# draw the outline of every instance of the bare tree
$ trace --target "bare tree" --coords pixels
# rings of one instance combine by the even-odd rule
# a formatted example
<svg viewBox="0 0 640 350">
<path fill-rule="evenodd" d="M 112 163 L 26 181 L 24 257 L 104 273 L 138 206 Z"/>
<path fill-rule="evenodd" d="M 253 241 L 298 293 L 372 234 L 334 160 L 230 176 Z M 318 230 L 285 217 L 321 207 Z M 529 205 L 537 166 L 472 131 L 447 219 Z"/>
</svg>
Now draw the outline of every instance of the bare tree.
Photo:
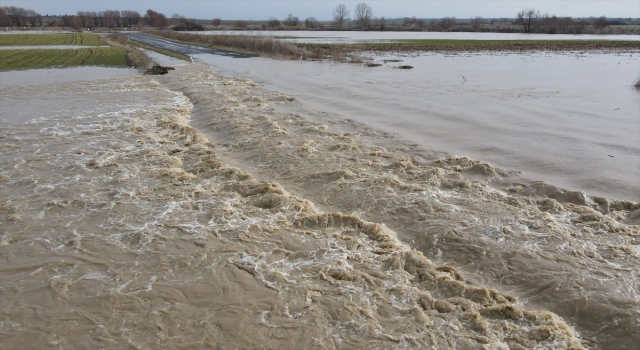
<svg viewBox="0 0 640 350">
<path fill-rule="evenodd" d="M 79 24 L 76 18 L 76 16 L 70 16 L 66 15 L 61 17 L 63 25 L 63 26 L 70 27 L 77 29 L 79 28 Z"/>
<path fill-rule="evenodd" d="M 107 10 L 103 12 L 104 20 L 105 21 L 104 25 L 108 27 L 120 27 L 121 25 L 121 15 L 120 11 L 116 10 Z"/>
<path fill-rule="evenodd" d="M 271 17 L 267 22 L 267 27 L 271 28 L 272 29 L 276 29 L 280 27 L 281 23 L 277 18 L 273 17 Z"/>
<path fill-rule="evenodd" d="M 539 20 L 537 32 L 543 32 L 548 34 L 565 33 L 571 33 L 571 25 L 573 24 L 573 20 L 569 17 L 559 17 L 555 16 L 543 15 Z"/>
<path fill-rule="evenodd" d="M 531 8 L 526 8 L 528 9 L 524 9 L 517 13 L 517 22 L 522 25 L 525 33 L 532 33 L 532 30 L 538 25 L 538 20 L 541 16 L 539 11 Z"/>
<path fill-rule="evenodd" d="M 5 27 L 7 27 L 11 25 L 11 22 L 9 17 L 6 13 L 6 11 L 2 8 L 0 8 L 0 26 Z"/>
<path fill-rule="evenodd" d="M 286 18 L 283 20 L 283 24 L 288 27 L 291 28 L 296 28 L 299 22 L 299 18 L 290 14 L 288 14 Z"/>
<path fill-rule="evenodd" d="M 96 27 L 100 27 L 104 26 L 103 19 L 103 14 L 102 12 L 98 12 L 92 11 L 90 12 L 85 12 L 87 15 L 92 17 L 93 19 L 94 24 Z"/>
<path fill-rule="evenodd" d="M 27 9 L 11 6 L 9 7 L 5 7 L 4 10 L 11 22 L 13 26 L 24 26 L 26 25 Z"/>
<path fill-rule="evenodd" d="M 142 18 L 140 14 L 136 11 L 128 10 L 124 10 L 126 11 L 122 11 L 123 22 L 125 26 L 137 26 Z"/>
<path fill-rule="evenodd" d="M 30 9 L 26 9 L 25 16 L 26 21 L 33 27 L 34 25 L 35 27 L 35 22 L 34 20 L 36 12 L 35 11 Z"/>
<path fill-rule="evenodd" d="M 548 34 L 565 33 L 571 33 L 571 27 L 573 23 L 573 19 L 569 17 L 559 17 L 555 16 L 543 15 L 539 20 L 537 28 L 537 32 L 543 32 Z"/>
<path fill-rule="evenodd" d="M 596 18 L 593 22 L 594 29 L 601 30 L 609 26 L 610 24 L 608 20 L 605 16 L 603 16 Z"/>
<path fill-rule="evenodd" d="M 212 25 L 215 27 L 217 27 L 221 25 L 222 20 L 219 18 L 214 18 L 212 21 Z"/>
<path fill-rule="evenodd" d="M 111 28 L 117 27 L 119 26 L 120 16 L 120 12 L 116 10 L 106 10 L 108 11 L 104 11 L 103 15 L 104 19 L 104 26 Z"/>
<path fill-rule="evenodd" d="M 448 30 L 454 27 L 457 23 L 456 18 L 454 17 L 444 17 L 438 22 L 438 26 L 443 30 Z"/>
<path fill-rule="evenodd" d="M 358 3 L 355 8 L 356 26 L 359 28 L 367 28 L 370 26 L 372 17 L 373 17 L 373 13 L 371 7 L 365 3 Z"/>
<path fill-rule="evenodd" d="M 235 27 L 239 29 L 243 29 L 247 27 L 247 22 L 243 20 L 237 20 L 235 23 Z"/>
<path fill-rule="evenodd" d="M 313 17 L 307 17 L 309 18 L 305 19 L 305 24 L 306 28 L 312 29 L 316 27 L 318 23 L 318 21 Z"/>
<path fill-rule="evenodd" d="M 339 29 L 340 28 L 341 28 L 349 14 L 349 12 L 345 4 L 339 4 L 333 11 L 333 16 L 335 25 L 337 25 Z"/>
<path fill-rule="evenodd" d="M 416 19 L 415 17 L 405 17 L 403 20 L 403 24 L 401 24 L 405 27 L 410 27 L 415 23 Z"/>
<path fill-rule="evenodd" d="M 484 18 L 479 16 L 475 16 L 477 17 L 471 19 L 470 22 L 470 26 L 475 30 L 479 30 L 482 26 L 483 23 L 484 25 Z"/>
<path fill-rule="evenodd" d="M 556 25 L 558 32 L 563 33 L 570 33 L 570 29 L 574 22 L 572 18 L 570 17 L 559 17 L 556 23 Z"/>
<path fill-rule="evenodd" d="M 148 9 L 144 17 L 145 18 L 145 22 L 150 26 L 157 27 L 167 27 L 168 25 L 168 20 L 164 14 L 156 12 L 150 9 Z"/>
<path fill-rule="evenodd" d="M 176 25 L 183 24 L 187 22 L 187 18 L 184 16 L 177 13 L 175 13 L 171 16 L 171 20 L 172 24 Z"/>
<path fill-rule="evenodd" d="M 584 30 L 588 24 L 587 20 L 583 19 L 576 21 L 570 26 L 569 31 L 573 34 L 581 34 Z"/>
<path fill-rule="evenodd" d="M 379 18 L 375 17 L 373 21 L 373 25 L 374 27 L 380 29 L 378 30 L 384 31 L 386 27 L 386 22 L 385 17 L 381 17 Z"/>
<path fill-rule="evenodd" d="M 88 12 L 78 11 L 76 16 L 78 21 L 82 27 L 86 28 L 90 28 L 93 27 L 93 19 L 89 14 L 88 16 Z"/>
<path fill-rule="evenodd" d="M 425 24 L 424 20 L 420 19 L 418 19 L 415 17 L 405 17 L 403 20 L 402 26 L 410 28 L 415 28 L 421 31 L 424 28 Z"/>
</svg>

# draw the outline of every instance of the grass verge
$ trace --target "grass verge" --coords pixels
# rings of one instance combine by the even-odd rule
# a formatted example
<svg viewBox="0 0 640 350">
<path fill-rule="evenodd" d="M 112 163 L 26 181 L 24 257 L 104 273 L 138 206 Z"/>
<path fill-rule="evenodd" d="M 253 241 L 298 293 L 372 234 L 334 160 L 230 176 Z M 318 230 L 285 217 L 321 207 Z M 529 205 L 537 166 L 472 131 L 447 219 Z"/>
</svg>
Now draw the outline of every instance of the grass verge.
<svg viewBox="0 0 640 350">
<path fill-rule="evenodd" d="M 16 50 L 0 50 L 0 71 L 24 69 L 84 66 L 96 66 L 125 67 L 129 66 L 127 60 L 125 50 L 118 48 L 88 48 L 86 49 L 38 49 Z"/>
<path fill-rule="evenodd" d="M 243 54 L 254 54 L 267 57 L 282 59 L 309 59 L 316 60 L 329 59 L 334 61 L 352 63 L 362 63 L 363 59 L 359 55 L 353 54 L 346 54 L 337 46 L 329 49 L 325 49 L 321 47 L 314 47 L 311 51 L 290 43 L 278 40 L 268 36 L 240 35 L 206 35 L 194 34 L 171 31 L 151 31 L 148 34 L 169 39 L 212 48 L 224 51 L 230 51 Z"/>
<path fill-rule="evenodd" d="M 192 62 L 189 56 L 184 55 L 176 53 L 166 50 L 143 44 L 134 40 L 127 40 L 127 38 L 122 38 L 125 40 L 126 44 L 132 46 L 159 53 L 160 54 L 171 57 L 189 62 Z"/>
<path fill-rule="evenodd" d="M 105 46 L 107 45 L 101 37 L 95 34 L 73 33 L 75 34 L 6 34 L 0 35 L 0 46 L 33 46 L 56 45 L 96 46 Z"/>
<path fill-rule="evenodd" d="M 126 59 L 129 66 L 133 66 L 141 71 L 145 71 L 158 63 L 155 63 L 147 54 L 140 50 L 129 44 L 128 39 L 121 36 L 117 34 L 109 34 L 105 39 L 109 44 L 125 51 L 126 53 Z"/>
<path fill-rule="evenodd" d="M 152 31 L 148 33 L 150 34 L 168 39 L 175 40 L 217 49 L 231 51 L 243 54 L 256 54 L 276 58 L 295 58 L 306 57 L 307 55 L 305 51 L 292 44 L 277 40 L 271 37 L 238 35 L 204 35 L 194 34 L 172 31 Z"/>
</svg>

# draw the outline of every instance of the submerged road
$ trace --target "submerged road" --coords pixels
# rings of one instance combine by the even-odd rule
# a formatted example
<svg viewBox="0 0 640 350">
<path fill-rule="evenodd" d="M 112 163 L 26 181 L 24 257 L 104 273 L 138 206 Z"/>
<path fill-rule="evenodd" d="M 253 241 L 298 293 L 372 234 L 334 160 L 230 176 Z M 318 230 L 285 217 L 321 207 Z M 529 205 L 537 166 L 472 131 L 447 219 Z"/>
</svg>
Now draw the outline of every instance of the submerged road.
<svg viewBox="0 0 640 350">
<path fill-rule="evenodd" d="M 144 44 L 176 53 L 189 56 L 197 54 L 211 54 L 237 58 L 244 58 L 255 57 L 255 56 L 214 49 L 196 45 L 188 44 L 172 40 L 152 36 L 138 33 L 120 34 L 132 40 L 133 40 Z"/>
</svg>

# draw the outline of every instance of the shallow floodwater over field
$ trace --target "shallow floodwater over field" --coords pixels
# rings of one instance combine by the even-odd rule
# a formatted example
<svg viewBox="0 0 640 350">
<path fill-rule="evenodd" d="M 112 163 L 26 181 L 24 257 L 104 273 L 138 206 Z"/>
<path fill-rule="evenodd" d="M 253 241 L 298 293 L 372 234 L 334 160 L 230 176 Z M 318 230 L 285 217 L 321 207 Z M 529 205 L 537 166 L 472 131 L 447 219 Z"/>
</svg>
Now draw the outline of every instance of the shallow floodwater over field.
<svg viewBox="0 0 640 350">
<path fill-rule="evenodd" d="M 299 98 L 304 108 L 326 112 L 382 130 L 397 134 L 398 138 L 414 142 L 438 156 L 443 154 L 465 156 L 489 162 L 494 166 L 513 173 L 508 181 L 547 181 L 560 187 L 610 199 L 640 200 L 640 92 L 632 87 L 639 73 L 640 54 L 536 53 L 491 55 L 484 54 L 462 55 L 422 54 L 399 56 L 371 56 L 374 62 L 384 66 L 371 68 L 356 64 L 273 60 L 256 58 L 234 59 L 205 55 L 197 57 L 224 74 L 249 78 Z M 398 69 L 399 64 L 414 66 L 411 70 Z M 395 58 L 401 62 L 387 62 Z"/>
</svg>

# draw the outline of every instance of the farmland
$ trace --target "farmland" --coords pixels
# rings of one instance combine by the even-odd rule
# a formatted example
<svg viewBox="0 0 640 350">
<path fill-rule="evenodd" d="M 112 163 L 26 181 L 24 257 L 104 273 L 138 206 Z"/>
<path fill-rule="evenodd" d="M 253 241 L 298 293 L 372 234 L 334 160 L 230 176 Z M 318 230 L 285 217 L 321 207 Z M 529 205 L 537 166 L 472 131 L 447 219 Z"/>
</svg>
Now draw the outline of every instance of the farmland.
<svg viewBox="0 0 640 350">
<path fill-rule="evenodd" d="M 89 48 L 85 49 L 39 49 L 17 50 L 0 50 L 0 71 L 20 69 L 49 68 L 58 67 L 63 68 L 77 66 L 103 66 L 124 67 L 128 66 L 126 56 L 125 50 L 118 48 Z"/>
<path fill-rule="evenodd" d="M 5 34 L 0 36 L 0 46 L 34 46 L 57 45 L 95 46 L 103 46 L 107 45 L 101 37 L 95 34 L 73 33 L 75 34 Z"/>
</svg>

